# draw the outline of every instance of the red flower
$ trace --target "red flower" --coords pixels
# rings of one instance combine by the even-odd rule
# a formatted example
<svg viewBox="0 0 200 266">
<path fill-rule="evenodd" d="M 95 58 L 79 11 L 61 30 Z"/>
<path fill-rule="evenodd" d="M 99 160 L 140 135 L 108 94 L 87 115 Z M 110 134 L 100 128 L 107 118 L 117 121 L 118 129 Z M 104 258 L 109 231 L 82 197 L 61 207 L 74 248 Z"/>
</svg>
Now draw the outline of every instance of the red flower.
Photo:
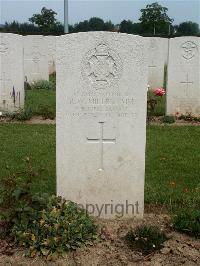
<svg viewBox="0 0 200 266">
<path fill-rule="evenodd" d="M 157 96 L 161 96 L 161 98 L 164 94 L 165 96 L 165 90 L 162 88 L 155 88 L 157 89 L 153 90 L 153 93 Z"/>
</svg>

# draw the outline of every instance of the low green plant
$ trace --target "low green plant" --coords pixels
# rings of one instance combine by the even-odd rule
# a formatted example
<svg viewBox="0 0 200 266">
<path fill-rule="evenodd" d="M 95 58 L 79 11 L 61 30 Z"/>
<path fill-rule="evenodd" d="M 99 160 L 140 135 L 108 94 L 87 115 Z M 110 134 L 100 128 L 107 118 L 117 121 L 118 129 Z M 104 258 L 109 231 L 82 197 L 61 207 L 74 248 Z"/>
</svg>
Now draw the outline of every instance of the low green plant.
<svg viewBox="0 0 200 266">
<path fill-rule="evenodd" d="M 186 121 L 193 122 L 200 122 L 200 117 L 196 117 L 191 114 L 193 113 L 187 113 L 184 115 L 179 116 L 180 121 L 181 119 Z"/>
<path fill-rule="evenodd" d="M 15 226 L 13 230 L 14 235 L 17 242 L 25 246 L 28 250 L 28 255 L 32 257 L 38 253 L 41 255 L 48 256 L 48 259 L 54 258 L 72 249 L 76 249 L 80 247 L 89 241 L 96 239 L 96 226 L 92 218 L 82 209 L 78 207 L 75 203 L 65 200 L 60 197 L 54 196 L 50 197 L 46 208 L 40 212 L 36 219 L 31 223 L 27 229 L 23 225 L 17 227 Z"/>
<path fill-rule="evenodd" d="M 185 233 L 191 236 L 193 236 L 197 238 L 200 238 L 200 210 L 198 209 L 185 208 L 187 207 L 180 209 L 173 218 L 173 225 L 174 227 L 177 231 Z"/>
<path fill-rule="evenodd" d="M 36 81 L 30 84 L 31 85 L 31 89 L 34 90 L 38 90 L 42 89 L 47 90 L 55 90 L 55 84 L 51 81 L 43 80 L 39 80 L 37 81 Z"/>
<path fill-rule="evenodd" d="M 162 120 L 164 122 L 162 123 L 166 123 L 170 124 L 175 123 L 176 120 L 174 116 L 164 116 Z"/>
<path fill-rule="evenodd" d="M 71 249 L 76 249 L 79 247 L 96 238 L 96 226 L 93 219 L 88 215 L 86 211 L 80 208 L 77 204 L 55 196 L 50 196 L 47 194 L 34 194 L 32 191 L 33 181 L 39 180 L 39 172 L 33 168 L 29 158 L 28 157 L 25 161 L 27 165 L 25 171 L 15 174 L 10 175 L 0 179 L 0 225 L 4 225 L 4 231 L 0 230 L 1 237 L 10 235 L 15 243 L 25 247 L 27 251 L 28 256 L 33 257 L 37 254 L 45 256 L 51 259 Z"/>
<path fill-rule="evenodd" d="M 29 120 L 31 119 L 33 114 L 32 115 L 32 111 L 31 108 L 29 108 L 25 110 L 23 109 L 19 109 L 18 111 L 9 113 L 5 113 L 5 117 L 6 117 L 12 120 L 24 121 Z"/>
<path fill-rule="evenodd" d="M 147 225 L 142 225 L 137 227 L 134 231 L 130 230 L 127 234 L 125 238 L 130 248 L 137 251 L 141 252 L 143 255 L 147 255 L 153 252 L 162 248 L 163 247 L 163 243 L 167 240 L 165 233 L 161 231 L 158 227 Z"/>
<path fill-rule="evenodd" d="M 187 113 L 184 115 L 182 115 L 178 118 L 181 119 L 182 119 L 186 121 L 193 121 L 193 115 L 191 113 Z"/>
</svg>

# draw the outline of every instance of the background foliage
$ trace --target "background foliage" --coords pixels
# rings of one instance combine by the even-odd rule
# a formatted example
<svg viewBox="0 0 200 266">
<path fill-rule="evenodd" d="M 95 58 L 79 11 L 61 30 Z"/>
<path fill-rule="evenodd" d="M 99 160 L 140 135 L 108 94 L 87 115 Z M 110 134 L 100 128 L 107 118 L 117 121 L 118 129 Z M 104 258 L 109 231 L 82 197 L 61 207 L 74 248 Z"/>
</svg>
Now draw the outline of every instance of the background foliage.
<svg viewBox="0 0 200 266">
<path fill-rule="evenodd" d="M 132 34 L 139 34 L 145 36 L 180 36 L 191 35 L 200 36 L 199 24 L 189 21 L 183 22 L 178 25 L 173 25 L 173 18 L 170 18 L 167 13 L 168 9 L 156 2 L 151 4 L 148 4 L 145 8 L 141 9 L 141 15 L 139 19 L 139 22 L 135 23 L 130 20 L 124 20 L 119 24 L 115 25 L 110 21 L 105 21 L 102 19 L 97 17 L 93 17 L 87 20 L 77 23 L 73 25 L 69 25 L 69 33 L 81 32 L 94 31 L 115 31 L 127 33 Z M 29 18 L 29 22 L 24 23 L 20 23 L 16 21 L 10 23 L 6 22 L 4 27 L 0 28 L 0 32 L 10 32 L 22 34 L 30 34 L 59 35 L 64 33 L 64 25 L 56 19 L 57 13 L 51 9 L 43 7 L 40 13 L 36 14 Z"/>
</svg>

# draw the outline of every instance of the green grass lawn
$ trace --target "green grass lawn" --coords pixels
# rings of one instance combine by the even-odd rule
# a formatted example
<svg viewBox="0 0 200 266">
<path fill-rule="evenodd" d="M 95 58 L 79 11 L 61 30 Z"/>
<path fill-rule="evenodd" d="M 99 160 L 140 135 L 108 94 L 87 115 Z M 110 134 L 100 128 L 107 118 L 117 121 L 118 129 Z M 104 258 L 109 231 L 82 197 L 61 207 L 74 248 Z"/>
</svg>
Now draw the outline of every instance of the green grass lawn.
<svg viewBox="0 0 200 266">
<path fill-rule="evenodd" d="M 55 115 L 56 111 L 56 91 L 54 90 L 39 89 L 37 90 L 26 90 L 25 95 L 25 110 L 29 110 L 30 109 L 32 111 L 33 115 L 42 115 L 47 112 L 52 113 Z"/>
<path fill-rule="evenodd" d="M 42 80 L 35 82 L 31 85 L 30 90 L 25 90 L 25 109 L 26 111 L 30 111 L 31 109 L 32 115 L 39 115 L 46 116 L 46 118 L 55 118 L 56 108 L 56 74 L 54 73 L 49 76 L 49 82 Z"/>
<path fill-rule="evenodd" d="M 30 157 L 34 168 L 42 170 L 41 175 L 36 178 L 34 190 L 35 190 L 51 193 L 55 193 L 56 180 L 55 179 L 56 158 L 55 157 L 55 126 L 49 125 L 43 125 L 7 124 L 1 124 L 0 127 L 0 170 L 0 177 L 8 175 L 9 173 L 13 173 L 23 171 L 26 165 L 24 161 L 25 157 Z"/>
<path fill-rule="evenodd" d="M 147 141 L 146 164 L 146 173 L 145 200 L 150 203 L 154 202 L 170 204 L 170 201 L 181 202 L 185 194 L 196 196 L 199 192 L 196 188 L 200 189 L 200 137 L 200 127 L 190 126 L 149 126 L 147 129 Z"/>
<path fill-rule="evenodd" d="M 190 126 L 148 126 L 147 131 L 146 173 L 145 197 L 146 203 L 166 203 L 167 205 L 172 201 L 181 202 L 185 192 L 193 198 L 195 189 L 200 186 L 200 127 Z M 23 170 L 25 164 L 23 160 L 26 156 L 30 157 L 36 169 L 42 169 L 41 175 L 37 176 L 34 186 L 34 191 L 41 191 L 49 193 L 55 193 L 56 182 L 55 143 L 55 125 L 50 125 L 0 124 L 0 177 L 6 175 L 10 172 L 18 172 Z"/>
</svg>

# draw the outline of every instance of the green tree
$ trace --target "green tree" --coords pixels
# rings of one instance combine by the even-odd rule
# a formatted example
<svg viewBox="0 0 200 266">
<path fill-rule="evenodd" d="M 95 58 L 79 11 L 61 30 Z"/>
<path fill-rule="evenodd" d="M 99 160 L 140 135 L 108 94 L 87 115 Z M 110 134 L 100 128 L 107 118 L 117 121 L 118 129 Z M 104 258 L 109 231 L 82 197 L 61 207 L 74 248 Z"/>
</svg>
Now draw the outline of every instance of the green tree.
<svg viewBox="0 0 200 266">
<path fill-rule="evenodd" d="M 103 31 L 104 29 L 104 25 L 105 27 L 104 22 L 104 20 L 100 18 L 96 17 L 92 17 L 89 21 L 89 27 L 90 27 L 92 31 Z"/>
<path fill-rule="evenodd" d="M 104 30 L 107 31 L 113 31 L 115 27 L 113 23 L 110 21 L 108 21 L 104 23 Z"/>
<path fill-rule="evenodd" d="M 57 20 L 55 17 L 57 14 L 56 12 L 51 9 L 47 9 L 46 7 L 43 7 L 40 14 L 32 14 L 34 15 L 30 18 L 29 19 L 30 22 L 33 23 L 38 26 L 41 31 L 44 32 L 51 32 L 55 30 L 55 28 L 56 28 L 61 25 Z"/>
<path fill-rule="evenodd" d="M 89 21 L 87 20 L 82 21 L 84 22 L 80 22 L 76 24 L 75 24 L 72 30 L 74 32 L 80 32 L 97 31 L 113 31 L 114 29 L 114 24 L 110 21 L 104 22 L 104 20 L 100 18 L 96 17 L 92 17 Z"/>
<path fill-rule="evenodd" d="M 84 20 L 83 22 L 80 22 L 74 25 L 73 30 L 73 32 L 86 32 L 91 30 L 89 24 L 88 20 Z"/>
<path fill-rule="evenodd" d="M 140 23 L 133 23 L 132 21 L 128 20 L 129 21 L 123 20 L 120 24 L 120 32 L 124 33 L 135 34 L 141 34 L 143 32 L 142 28 L 142 24 Z"/>
<path fill-rule="evenodd" d="M 199 24 L 195 23 L 191 21 L 187 21 L 187 22 L 180 23 L 177 28 L 177 35 L 196 35 L 200 34 Z"/>
<path fill-rule="evenodd" d="M 141 10 L 142 15 L 141 16 L 139 19 L 141 22 L 144 33 L 153 34 L 167 34 L 171 25 L 173 21 L 167 14 L 168 8 L 164 7 L 156 2 L 146 6 L 146 8 L 142 9 Z"/>
<path fill-rule="evenodd" d="M 123 20 L 120 24 L 120 32 L 125 33 L 132 33 L 132 29 L 133 25 L 132 21 L 128 20 L 127 22 L 127 20 Z"/>
<path fill-rule="evenodd" d="M 33 24 L 27 23 L 20 23 L 16 21 L 15 21 L 8 23 L 9 22 L 5 22 L 4 29 L 3 27 L 1 31 L 6 32 L 10 32 L 18 34 L 27 34 L 38 33 L 39 31 L 38 27 Z"/>
</svg>

